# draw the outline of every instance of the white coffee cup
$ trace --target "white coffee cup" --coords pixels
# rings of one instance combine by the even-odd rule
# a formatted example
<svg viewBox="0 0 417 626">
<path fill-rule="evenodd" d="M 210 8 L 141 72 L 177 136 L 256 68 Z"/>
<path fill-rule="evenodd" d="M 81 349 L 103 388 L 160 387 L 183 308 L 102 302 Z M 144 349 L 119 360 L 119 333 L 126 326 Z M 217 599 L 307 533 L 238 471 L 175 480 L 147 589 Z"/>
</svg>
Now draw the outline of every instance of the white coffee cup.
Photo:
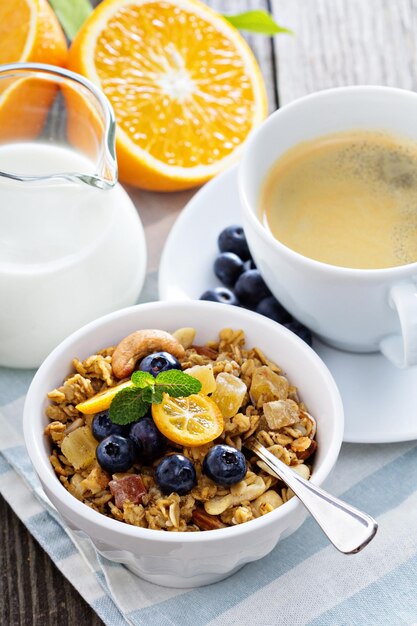
<svg viewBox="0 0 417 626">
<path fill-rule="evenodd" d="M 417 262 L 385 269 L 352 269 L 330 265 L 306 257 L 287 247 L 275 238 L 261 222 L 258 216 L 260 191 L 269 171 L 278 158 L 289 149 L 304 141 L 332 133 L 351 130 L 383 131 L 417 141 L 417 94 L 404 90 L 374 86 L 359 86 L 326 90 L 304 97 L 278 110 L 253 132 L 245 147 L 239 167 L 239 184 L 243 223 L 250 248 L 257 266 L 274 295 L 293 316 L 307 326 L 325 342 L 340 349 L 357 352 L 369 352 L 380 351 L 398 367 L 408 367 L 417 364 Z"/>
</svg>

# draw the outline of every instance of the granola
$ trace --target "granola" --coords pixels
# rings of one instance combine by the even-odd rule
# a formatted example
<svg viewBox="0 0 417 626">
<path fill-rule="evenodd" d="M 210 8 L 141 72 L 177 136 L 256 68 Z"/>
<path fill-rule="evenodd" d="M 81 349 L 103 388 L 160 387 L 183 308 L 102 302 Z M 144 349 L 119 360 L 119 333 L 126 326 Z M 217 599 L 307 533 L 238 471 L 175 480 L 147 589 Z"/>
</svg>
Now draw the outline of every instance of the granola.
<svg viewBox="0 0 417 626">
<path fill-rule="evenodd" d="M 315 422 L 299 399 L 297 391 L 276 363 L 269 360 L 259 348 L 246 348 L 244 331 L 226 328 L 220 331 L 218 339 L 201 346 L 193 344 L 195 331 L 189 328 L 172 333 L 184 345 L 184 354 L 180 360 L 182 369 L 197 374 L 198 366 L 205 366 L 204 379 L 223 414 L 224 426 L 222 434 L 216 440 L 197 447 L 185 447 L 169 442 L 163 456 L 179 452 L 193 462 L 197 476 L 196 485 L 185 495 L 162 493 L 155 478 L 155 467 L 160 459 L 148 465 L 135 464 L 127 472 L 110 475 L 101 468 L 95 455 L 96 441 L 90 429 L 94 415 L 85 415 L 76 409 L 76 404 L 120 383 L 112 369 L 112 358 L 115 348 L 106 348 L 82 361 L 73 359 L 73 371 L 61 385 L 48 393 L 50 403 L 45 412 L 50 421 L 44 432 L 51 442 L 50 461 L 59 480 L 72 495 L 94 510 L 122 522 L 150 529 L 191 532 L 216 529 L 239 524 L 258 518 L 285 504 L 294 494 L 257 458 L 247 452 L 247 472 L 242 481 L 228 487 L 215 484 L 202 470 L 203 459 L 212 446 L 222 442 L 242 451 L 244 440 L 253 435 L 275 456 L 306 478 L 310 478 L 312 458 L 317 448 Z M 76 445 L 84 453 L 71 462 L 65 454 Z M 235 390 L 231 397 L 226 396 L 230 388 Z M 207 378 L 208 365 L 211 378 Z"/>
</svg>

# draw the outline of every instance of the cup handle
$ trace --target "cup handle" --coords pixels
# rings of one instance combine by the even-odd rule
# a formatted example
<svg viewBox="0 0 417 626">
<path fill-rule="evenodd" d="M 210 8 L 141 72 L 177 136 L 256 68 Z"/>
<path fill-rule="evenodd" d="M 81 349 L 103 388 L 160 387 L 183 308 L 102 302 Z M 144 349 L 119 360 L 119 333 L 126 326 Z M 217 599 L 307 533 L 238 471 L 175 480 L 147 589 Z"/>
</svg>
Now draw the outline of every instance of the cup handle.
<svg viewBox="0 0 417 626">
<path fill-rule="evenodd" d="M 380 350 L 393 364 L 400 368 L 406 368 L 417 364 L 417 288 L 412 282 L 397 284 L 392 287 L 389 294 L 389 303 L 392 308 L 397 311 L 399 317 L 401 328 L 401 334 L 395 334 L 385 337 L 380 343 Z"/>
</svg>

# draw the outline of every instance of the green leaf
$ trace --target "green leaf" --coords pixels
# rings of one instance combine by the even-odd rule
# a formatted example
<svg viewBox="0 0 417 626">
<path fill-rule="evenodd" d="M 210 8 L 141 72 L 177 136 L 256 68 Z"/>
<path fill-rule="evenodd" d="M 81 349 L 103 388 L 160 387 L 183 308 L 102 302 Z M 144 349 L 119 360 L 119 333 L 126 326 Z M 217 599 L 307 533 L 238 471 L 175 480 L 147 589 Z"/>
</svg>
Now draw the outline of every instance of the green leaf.
<svg viewBox="0 0 417 626">
<path fill-rule="evenodd" d="M 139 371 L 135 371 L 131 376 L 131 380 L 135 386 L 143 389 L 151 385 L 152 387 L 155 383 L 155 378 L 148 372 Z"/>
<path fill-rule="evenodd" d="M 269 13 L 260 9 L 258 10 L 253 10 L 233 15 L 223 15 L 223 17 L 233 25 L 237 29 L 260 34 L 272 36 L 280 33 L 293 34 L 293 31 L 287 28 L 278 25 Z"/>
<path fill-rule="evenodd" d="M 153 401 L 153 396 L 154 386 L 148 386 L 142 390 L 142 397 L 143 401 L 149 403 L 147 404 L 151 404 Z"/>
<path fill-rule="evenodd" d="M 160 403 L 162 400 L 162 393 L 167 393 L 172 397 L 185 397 L 197 393 L 201 390 L 202 383 L 195 378 L 179 370 L 173 370 L 175 369 L 162 372 L 155 378 L 155 386 L 153 396 L 153 403 Z"/>
<path fill-rule="evenodd" d="M 155 404 L 159 404 L 162 402 L 163 398 L 164 388 L 160 388 L 156 387 L 153 389 L 152 398 L 152 403 Z"/>
<path fill-rule="evenodd" d="M 147 413 L 149 408 L 149 402 L 145 401 L 143 397 L 143 391 L 135 387 L 123 389 L 116 394 L 110 405 L 109 416 L 112 422 L 121 425 L 125 425 L 136 421 Z"/>
<path fill-rule="evenodd" d="M 109 416 L 112 422 L 121 425 L 132 423 L 145 415 L 148 411 L 152 403 L 161 403 L 163 398 L 163 393 L 167 393 L 173 397 L 184 397 L 199 392 L 202 386 L 201 382 L 195 378 L 179 370 L 170 370 L 161 373 L 155 378 L 148 372 L 137 371 L 132 374 L 131 379 L 135 386 L 125 388 L 118 392 L 113 399 L 110 405 Z"/>
<path fill-rule="evenodd" d="M 53 9 L 65 33 L 69 40 L 73 39 L 84 22 L 93 10 L 89 0 L 48 0 Z"/>
</svg>

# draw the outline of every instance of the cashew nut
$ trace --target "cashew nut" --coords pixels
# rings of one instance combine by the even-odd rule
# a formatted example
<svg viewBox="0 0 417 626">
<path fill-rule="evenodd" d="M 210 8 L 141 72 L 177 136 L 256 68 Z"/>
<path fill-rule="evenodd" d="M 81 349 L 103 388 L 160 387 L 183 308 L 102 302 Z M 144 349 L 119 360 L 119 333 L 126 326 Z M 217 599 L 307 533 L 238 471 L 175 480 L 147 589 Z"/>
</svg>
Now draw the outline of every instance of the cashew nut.
<svg viewBox="0 0 417 626">
<path fill-rule="evenodd" d="M 135 332 L 127 336 L 119 343 L 114 352 L 112 358 L 112 365 L 114 374 L 118 379 L 122 379 L 131 375 L 138 360 L 154 352 L 160 351 L 164 351 L 168 352 L 178 359 L 184 358 L 185 350 L 178 340 L 170 334 L 162 330 L 150 329 L 143 329 Z"/>
</svg>

